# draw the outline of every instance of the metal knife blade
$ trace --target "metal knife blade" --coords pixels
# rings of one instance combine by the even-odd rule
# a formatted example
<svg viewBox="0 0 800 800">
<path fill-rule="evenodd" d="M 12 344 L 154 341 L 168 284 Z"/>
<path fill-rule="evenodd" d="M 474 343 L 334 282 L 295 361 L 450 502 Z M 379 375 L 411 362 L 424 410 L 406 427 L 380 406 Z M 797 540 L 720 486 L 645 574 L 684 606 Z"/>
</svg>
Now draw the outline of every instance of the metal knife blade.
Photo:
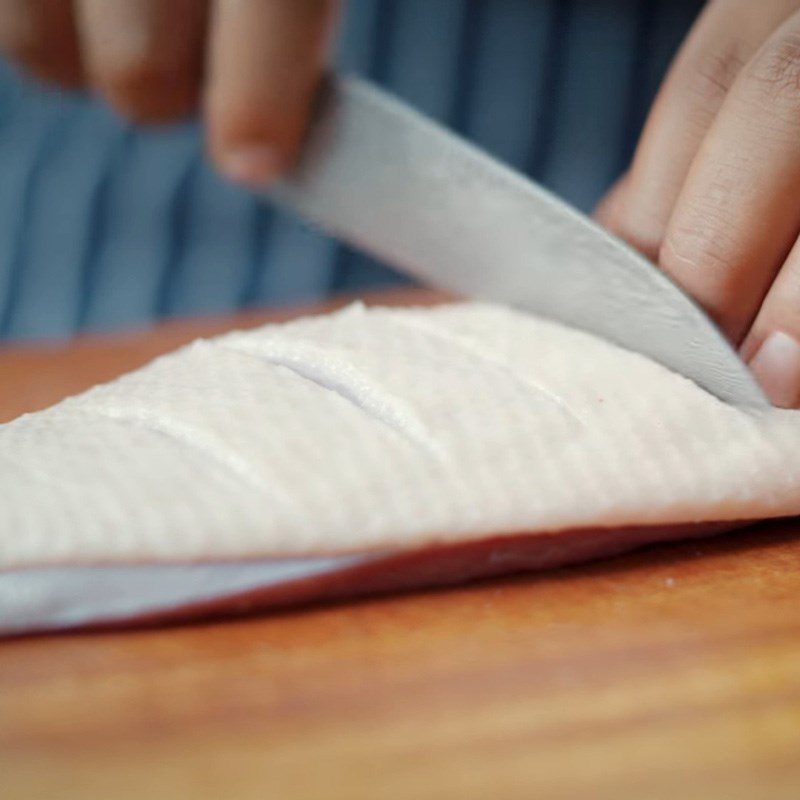
<svg viewBox="0 0 800 800">
<path fill-rule="evenodd" d="M 585 330 L 644 355 L 689 378 L 724 401 L 747 406 L 768 406 L 768 401 L 745 365 L 706 314 L 653 264 L 549 192 L 376 87 L 359 79 L 331 77 L 325 88 L 297 167 L 265 194 L 334 235 L 429 284 L 467 296 L 501 302 Z"/>
</svg>

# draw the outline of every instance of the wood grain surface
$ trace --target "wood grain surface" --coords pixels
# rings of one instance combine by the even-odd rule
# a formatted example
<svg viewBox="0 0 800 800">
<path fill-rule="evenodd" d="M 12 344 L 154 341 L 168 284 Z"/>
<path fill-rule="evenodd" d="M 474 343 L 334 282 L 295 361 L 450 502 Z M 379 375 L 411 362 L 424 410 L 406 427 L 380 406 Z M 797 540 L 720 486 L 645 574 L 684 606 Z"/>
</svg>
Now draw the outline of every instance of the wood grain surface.
<svg viewBox="0 0 800 800">
<path fill-rule="evenodd" d="M 335 798 L 343 800 L 502 798 L 695 798 L 706 800 L 737 798 L 800 798 L 800 523 L 786 520 L 711 539 L 663 546 L 577 568 L 475 584 L 452 590 L 409 594 L 201 624 L 115 632 L 36 637 L 0 642 L 0 798 L 121 798 Z M 208 331 L 261 321 L 251 318 L 171 324 L 152 333 L 83 341 L 68 346 L 0 351 L 0 419 L 7 419 L 142 363 L 155 354 Z"/>
</svg>

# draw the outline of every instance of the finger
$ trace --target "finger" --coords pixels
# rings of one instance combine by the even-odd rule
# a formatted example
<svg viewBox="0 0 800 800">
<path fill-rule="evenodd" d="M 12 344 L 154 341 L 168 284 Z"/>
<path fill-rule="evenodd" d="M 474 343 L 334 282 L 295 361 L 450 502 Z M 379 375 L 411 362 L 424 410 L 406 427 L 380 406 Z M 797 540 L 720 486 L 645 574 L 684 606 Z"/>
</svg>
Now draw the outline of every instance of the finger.
<svg viewBox="0 0 800 800">
<path fill-rule="evenodd" d="M 626 172 L 619 178 L 614 183 L 601 199 L 594 210 L 592 216 L 599 224 L 611 229 L 621 212 L 620 205 L 628 188 L 629 180 L 629 173 Z"/>
<path fill-rule="evenodd" d="M 236 182 L 259 186 L 265 184 L 294 159 L 302 137 L 315 92 L 323 67 L 329 31 L 337 4 L 334 0 L 218 0 L 214 6 L 210 39 L 209 77 L 205 106 L 210 152 L 221 171 Z"/>
<path fill-rule="evenodd" d="M 692 161 L 734 81 L 745 64 L 769 36 L 800 4 L 797 0 L 763 0 L 757 4 L 749 0 L 717 0 L 706 7 L 677 56 L 662 86 L 646 123 L 632 163 L 625 193 L 618 201 L 613 217 L 607 219 L 607 226 L 649 257 L 655 260 L 671 213 Z"/>
<path fill-rule="evenodd" d="M 709 311 L 733 341 L 739 341 L 751 322 L 778 269 L 791 248 L 800 224 L 800 210 L 795 202 L 800 181 L 800 138 L 797 134 L 797 120 L 800 116 L 800 14 L 789 19 L 764 45 L 738 77 L 695 158 L 670 219 L 660 253 L 660 265 Z"/>
<path fill-rule="evenodd" d="M 123 115 L 140 122 L 159 122 L 180 118 L 194 109 L 197 103 L 202 72 L 206 3 L 196 0 L 77 0 L 77 20 L 89 82 Z"/>
<path fill-rule="evenodd" d="M 78 86 L 81 81 L 81 61 L 78 48 L 71 0 L 0 0 L 0 49 L 14 61 L 22 65 L 39 78 L 68 86 Z"/>
<path fill-rule="evenodd" d="M 759 311 L 756 319 L 741 349 L 742 355 L 774 405 L 793 408 L 800 406 L 800 244 L 796 243 L 772 285 Z"/>
</svg>

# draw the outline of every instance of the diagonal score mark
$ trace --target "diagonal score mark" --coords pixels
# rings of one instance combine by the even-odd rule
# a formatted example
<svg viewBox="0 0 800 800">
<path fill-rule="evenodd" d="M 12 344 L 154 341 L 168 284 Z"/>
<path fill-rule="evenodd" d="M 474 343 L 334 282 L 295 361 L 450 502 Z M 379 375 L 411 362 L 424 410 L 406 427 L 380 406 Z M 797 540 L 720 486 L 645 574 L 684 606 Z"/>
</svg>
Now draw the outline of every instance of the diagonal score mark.
<svg viewBox="0 0 800 800">
<path fill-rule="evenodd" d="M 505 362 L 487 349 L 464 337 L 430 323 L 424 322 L 417 318 L 411 319 L 394 314 L 387 315 L 387 319 L 394 323 L 437 338 L 454 346 L 473 357 L 497 367 L 507 374 L 517 383 L 522 386 L 528 391 L 540 396 L 555 405 L 564 413 L 583 427 L 587 427 L 587 422 L 584 417 L 577 412 L 559 395 L 547 387 L 527 377 L 522 376 L 517 373 Z"/>
<path fill-rule="evenodd" d="M 252 487 L 263 493 L 268 486 L 255 466 L 212 434 L 203 431 L 194 426 L 187 425 L 174 418 L 140 407 L 117 408 L 110 405 L 88 403 L 84 405 L 75 405 L 69 410 L 89 415 L 98 416 L 117 421 L 139 426 L 164 435 L 209 457 L 214 461 L 238 476 Z M 289 501 L 287 496 L 279 498 L 288 505 Z"/>
<path fill-rule="evenodd" d="M 255 342 L 243 340 L 223 342 L 217 339 L 213 346 L 264 361 L 272 365 L 285 367 L 300 377 L 313 383 L 323 389 L 334 393 L 377 421 L 394 430 L 420 449 L 439 460 L 443 457 L 442 447 L 411 406 L 376 383 L 335 350 L 304 343 L 293 343 L 268 339 Z"/>
</svg>

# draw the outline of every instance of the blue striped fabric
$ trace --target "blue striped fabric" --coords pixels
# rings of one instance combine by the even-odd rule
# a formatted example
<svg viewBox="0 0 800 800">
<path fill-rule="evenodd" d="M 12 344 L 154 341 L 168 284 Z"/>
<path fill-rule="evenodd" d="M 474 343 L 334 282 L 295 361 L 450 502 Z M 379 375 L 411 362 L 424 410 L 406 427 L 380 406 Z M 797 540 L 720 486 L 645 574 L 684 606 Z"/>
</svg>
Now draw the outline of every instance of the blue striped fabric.
<svg viewBox="0 0 800 800">
<path fill-rule="evenodd" d="M 68 337 L 82 330 L 102 330 L 143 324 L 165 316 L 227 312 L 243 306 L 287 304 L 317 299 L 333 292 L 386 286 L 403 280 L 386 267 L 315 232 L 288 215 L 272 210 L 218 178 L 204 162 L 196 123 L 153 130 L 132 129 L 94 101 L 49 90 L 25 81 L 0 61 L 0 339 Z M 586 210 L 590 208 L 629 159 L 649 103 L 670 59 L 702 3 L 697 0 L 349 0 L 335 60 L 341 69 L 370 77 Z"/>
</svg>

